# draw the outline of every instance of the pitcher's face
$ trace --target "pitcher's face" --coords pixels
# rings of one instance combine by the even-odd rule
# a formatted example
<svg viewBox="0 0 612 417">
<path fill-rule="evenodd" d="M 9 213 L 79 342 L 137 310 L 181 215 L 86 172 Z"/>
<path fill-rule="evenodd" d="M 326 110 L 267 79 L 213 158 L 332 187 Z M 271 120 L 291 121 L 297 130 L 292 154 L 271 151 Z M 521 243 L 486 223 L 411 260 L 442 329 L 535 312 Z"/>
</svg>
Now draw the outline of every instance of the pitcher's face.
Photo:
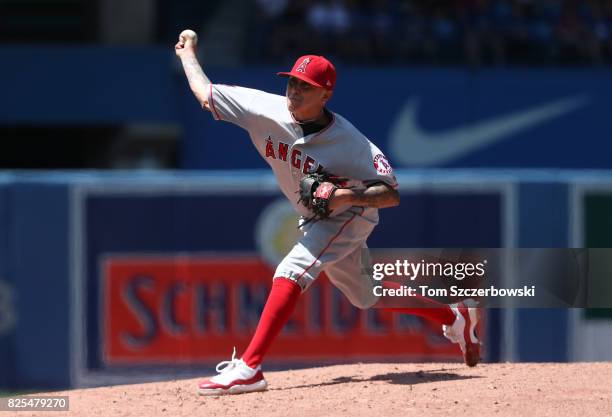
<svg viewBox="0 0 612 417">
<path fill-rule="evenodd" d="M 298 120 L 316 117 L 320 114 L 324 106 L 331 96 L 331 91 L 326 89 L 314 86 L 304 81 L 294 77 L 289 77 L 286 91 L 287 105 L 288 109 Z"/>
</svg>

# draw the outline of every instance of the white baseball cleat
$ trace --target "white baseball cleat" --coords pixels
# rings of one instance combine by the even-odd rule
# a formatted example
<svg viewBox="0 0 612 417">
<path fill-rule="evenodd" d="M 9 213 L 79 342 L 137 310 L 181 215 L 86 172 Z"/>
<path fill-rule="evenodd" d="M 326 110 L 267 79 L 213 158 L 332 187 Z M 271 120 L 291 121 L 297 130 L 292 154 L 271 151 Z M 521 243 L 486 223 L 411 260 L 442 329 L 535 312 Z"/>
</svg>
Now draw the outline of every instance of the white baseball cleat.
<svg viewBox="0 0 612 417">
<path fill-rule="evenodd" d="M 477 365 L 480 361 L 480 346 L 481 344 L 476 335 L 476 326 L 479 320 L 478 313 L 478 309 L 473 307 L 467 307 L 463 301 L 459 303 L 449 305 L 456 317 L 455 322 L 451 325 L 443 325 L 444 336 L 454 343 L 458 343 L 463 354 L 466 365 L 472 367 Z"/>
<path fill-rule="evenodd" d="M 265 391 L 267 388 L 267 383 L 264 377 L 260 366 L 254 369 L 250 367 L 241 359 L 235 359 L 236 352 L 235 346 L 231 360 L 221 362 L 215 367 L 218 374 L 210 379 L 202 381 L 198 385 L 198 391 L 199 395 L 210 396 L 218 396 L 232 394 L 237 394 L 260 391 Z"/>
</svg>

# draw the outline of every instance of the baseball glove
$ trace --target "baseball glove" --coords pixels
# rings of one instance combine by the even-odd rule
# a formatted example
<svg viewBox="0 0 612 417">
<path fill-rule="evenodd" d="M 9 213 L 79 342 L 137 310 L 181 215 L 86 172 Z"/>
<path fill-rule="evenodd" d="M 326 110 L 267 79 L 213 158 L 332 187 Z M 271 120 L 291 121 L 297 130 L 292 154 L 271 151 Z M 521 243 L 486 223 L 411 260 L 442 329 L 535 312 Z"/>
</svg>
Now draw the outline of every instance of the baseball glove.
<svg viewBox="0 0 612 417">
<path fill-rule="evenodd" d="M 302 178 L 300 182 L 300 197 L 298 201 L 313 212 L 313 216 L 308 221 L 325 219 L 329 217 L 330 213 L 329 205 L 337 189 L 341 188 L 346 179 L 337 177 L 324 172 L 311 173 Z"/>
</svg>

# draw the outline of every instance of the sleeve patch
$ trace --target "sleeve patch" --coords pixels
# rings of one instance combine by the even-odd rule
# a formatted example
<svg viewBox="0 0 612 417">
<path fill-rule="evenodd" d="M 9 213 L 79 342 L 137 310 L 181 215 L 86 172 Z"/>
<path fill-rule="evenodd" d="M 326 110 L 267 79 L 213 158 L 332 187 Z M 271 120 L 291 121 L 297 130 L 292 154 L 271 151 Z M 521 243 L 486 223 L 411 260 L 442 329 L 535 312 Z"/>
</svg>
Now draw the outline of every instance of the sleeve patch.
<svg viewBox="0 0 612 417">
<path fill-rule="evenodd" d="M 392 168 L 387 159 L 383 154 L 377 154 L 374 158 L 373 162 L 374 166 L 378 173 L 385 175 L 390 174 L 393 172 Z"/>
</svg>

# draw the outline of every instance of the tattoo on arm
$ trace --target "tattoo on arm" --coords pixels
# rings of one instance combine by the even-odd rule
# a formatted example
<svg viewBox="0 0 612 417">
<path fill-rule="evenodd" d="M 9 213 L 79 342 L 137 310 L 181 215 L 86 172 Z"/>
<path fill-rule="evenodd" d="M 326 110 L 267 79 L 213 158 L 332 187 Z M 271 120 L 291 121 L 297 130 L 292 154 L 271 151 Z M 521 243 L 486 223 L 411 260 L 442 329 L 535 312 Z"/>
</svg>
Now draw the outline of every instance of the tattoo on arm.
<svg viewBox="0 0 612 417">
<path fill-rule="evenodd" d="M 203 84 L 205 85 L 210 84 L 210 80 L 207 78 L 195 56 L 189 56 L 183 60 L 183 66 L 187 77 L 190 83 L 199 84 Z"/>
<path fill-rule="evenodd" d="M 358 196 L 360 203 L 368 207 L 379 208 L 393 207 L 399 205 L 399 193 L 394 189 L 384 184 L 380 183 L 369 187 Z"/>
<path fill-rule="evenodd" d="M 206 88 L 211 82 L 203 71 L 195 55 L 191 56 L 187 56 L 182 59 L 182 64 L 191 89 L 198 100 L 203 107 L 208 109 L 208 102 Z"/>
</svg>

